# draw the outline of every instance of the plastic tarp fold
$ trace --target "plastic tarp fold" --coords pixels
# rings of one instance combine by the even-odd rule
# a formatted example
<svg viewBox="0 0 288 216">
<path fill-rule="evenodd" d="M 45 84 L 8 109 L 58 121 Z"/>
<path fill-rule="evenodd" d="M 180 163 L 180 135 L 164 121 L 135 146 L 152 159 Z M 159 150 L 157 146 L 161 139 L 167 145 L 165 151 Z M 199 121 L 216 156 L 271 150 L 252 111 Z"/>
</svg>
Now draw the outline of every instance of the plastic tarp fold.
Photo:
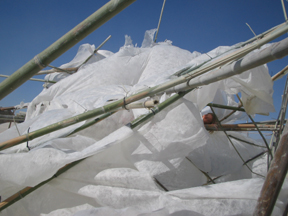
<svg viewBox="0 0 288 216">
<path fill-rule="evenodd" d="M 201 117 L 201 110 L 210 102 L 233 106 L 237 105 L 232 94 L 241 93 L 245 108 L 251 107 L 253 113 L 266 113 L 272 110 L 271 100 L 273 91 L 268 70 L 264 65 L 229 79 L 198 88 L 159 113 L 146 123 L 132 130 L 125 125 L 140 115 L 150 111 L 146 109 L 142 109 L 130 111 L 122 110 L 102 121 L 72 136 L 67 136 L 85 122 L 78 123 L 30 141 L 31 152 L 27 150 L 26 143 L 2 151 L 0 155 L 0 196 L 4 200 L 25 187 L 32 187 L 53 176 L 58 169 L 73 161 L 84 160 L 1 212 L 1 215 L 158 215 L 250 215 L 255 206 L 263 181 L 259 176 L 253 175 L 244 165 L 226 136 L 221 132 L 210 133 L 205 129 Z M 121 99 L 142 89 L 152 87 L 170 80 L 177 71 L 188 66 L 198 65 L 213 57 L 232 49 L 234 47 L 219 47 L 206 54 L 184 50 L 172 45 L 171 41 L 156 43 L 152 40 L 155 30 L 147 32 L 141 47 L 134 46 L 130 37 L 126 36 L 126 43 L 116 54 L 106 51 L 100 51 L 75 73 L 44 89 L 29 105 L 25 122 L 18 125 L 19 134 L 25 134 L 59 121 L 104 105 L 111 101 Z M 244 159 L 249 159 L 265 150 L 263 142 L 252 140 L 263 147 L 250 146 L 238 140 L 232 141 Z M 95 47 L 87 44 L 81 46 L 75 58 L 62 67 L 77 66 L 93 52 Z M 279 215 L 287 203 L 287 184 L 285 183 L 272 215 Z M 18 136 L 17 128 L 13 127 L 0 135 L 1 142 Z M 254 170 L 264 170 L 263 158 L 247 164 Z M 206 173 L 213 177 L 222 176 L 215 185 L 201 186 L 209 182 Z M 232 122 L 243 118 L 241 113 L 237 112 L 225 122 Z M 228 133 L 239 138 L 251 141 L 245 134 Z M 218 118 L 226 115 L 227 111 L 216 109 Z M 164 94 L 158 98 L 162 101 L 172 95 Z M 261 106 L 255 105 L 261 100 Z"/>
</svg>

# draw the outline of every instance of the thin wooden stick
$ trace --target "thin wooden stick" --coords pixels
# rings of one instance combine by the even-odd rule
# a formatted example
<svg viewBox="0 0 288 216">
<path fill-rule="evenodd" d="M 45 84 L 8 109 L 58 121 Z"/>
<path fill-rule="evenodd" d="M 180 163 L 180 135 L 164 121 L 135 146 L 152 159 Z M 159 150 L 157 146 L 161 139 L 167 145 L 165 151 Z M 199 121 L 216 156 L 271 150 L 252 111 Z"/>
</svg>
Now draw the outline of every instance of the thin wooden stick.
<svg viewBox="0 0 288 216">
<path fill-rule="evenodd" d="M 156 44 L 157 37 L 158 35 L 161 22 L 164 9 L 164 8 L 166 1 L 167 0 L 164 0 L 163 3 L 160 16 L 157 29 L 156 34 L 154 41 Z"/>
<path fill-rule="evenodd" d="M 245 112 L 245 109 L 244 109 L 240 107 L 235 107 L 229 106 L 218 104 L 213 103 L 209 103 L 208 105 L 207 103 L 207 106 L 211 106 L 217 108 L 227 109 L 229 110 L 240 111 Z"/>
<path fill-rule="evenodd" d="M 245 143 L 253 146 L 264 148 L 265 146 L 258 145 L 247 141 L 245 140 L 243 140 L 231 135 L 227 135 L 230 137 L 237 140 Z"/>
<path fill-rule="evenodd" d="M 246 163 L 242 164 L 244 165 L 250 162 L 251 161 L 252 161 L 256 159 L 266 153 L 268 152 L 266 151 L 264 151 L 251 158 L 244 162 Z"/>
<path fill-rule="evenodd" d="M 222 130 L 229 131 L 256 131 L 257 129 L 257 127 L 253 124 L 221 124 L 221 126 L 216 124 L 205 124 L 205 128 L 208 130 L 215 131 L 224 131 Z M 258 125 L 258 129 L 262 131 L 274 131 L 278 129 L 273 125 Z"/>
<path fill-rule="evenodd" d="M 273 160 L 273 157 L 271 149 L 270 149 L 268 144 L 266 140 L 258 126 L 254 121 L 252 117 L 250 117 L 252 116 L 247 114 L 250 119 L 254 124 L 258 132 L 262 138 L 264 142 L 267 149 L 267 150 L 272 158 Z"/>
<path fill-rule="evenodd" d="M 231 144 L 238 155 L 248 169 L 249 169 L 251 173 L 253 173 L 262 177 L 265 177 L 260 174 L 253 172 L 251 168 L 246 164 L 245 163 L 245 162 L 239 151 L 238 151 L 236 147 L 230 138 L 225 130 L 223 130 L 223 131 Z M 214 111 L 213 107 L 210 106 L 211 109 L 216 119 L 220 126 L 221 128 L 222 126 Z"/>
<path fill-rule="evenodd" d="M 283 75 L 285 75 L 288 71 L 288 64 L 286 67 L 281 70 L 281 71 L 274 75 L 271 79 L 272 81 L 276 81 L 277 79 Z"/>
<path fill-rule="evenodd" d="M 196 166 L 194 164 L 188 157 L 185 157 L 189 162 L 193 164 L 196 168 L 206 176 L 210 181 L 211 182 L 214 184 L 216 184 L 214 180 L 210 177 L 208 173 L 203 171 L 203 170 L 200 169 Z"/>
</svg>

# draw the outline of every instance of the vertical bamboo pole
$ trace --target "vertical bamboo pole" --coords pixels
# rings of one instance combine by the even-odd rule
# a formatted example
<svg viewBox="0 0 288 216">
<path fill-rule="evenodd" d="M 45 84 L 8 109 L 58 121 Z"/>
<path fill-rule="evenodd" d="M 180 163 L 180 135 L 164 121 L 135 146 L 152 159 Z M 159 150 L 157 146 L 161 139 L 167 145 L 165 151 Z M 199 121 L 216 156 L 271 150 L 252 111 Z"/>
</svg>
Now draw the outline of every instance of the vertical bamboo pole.
<svg viewBox="0 0 288 216">
<path fill-rule="evenodd" d="M 38 72 L 73 46 L 91 33 L 114 16 L 131 4 L 137 0 L 116 0 L 118 1 L 111 0 L 67 33 L 39 54 L 37 55 L 0 84 L 0 100 L 2 99 L 21 85 Z"/>
</svg>

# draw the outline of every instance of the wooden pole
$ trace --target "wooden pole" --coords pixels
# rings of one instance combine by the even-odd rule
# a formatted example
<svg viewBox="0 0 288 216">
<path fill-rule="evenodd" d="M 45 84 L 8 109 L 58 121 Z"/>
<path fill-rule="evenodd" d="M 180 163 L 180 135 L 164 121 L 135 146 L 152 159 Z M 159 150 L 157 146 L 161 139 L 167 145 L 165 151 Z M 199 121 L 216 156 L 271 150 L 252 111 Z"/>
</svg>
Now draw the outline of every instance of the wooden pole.
<svg viewBox="0 0 288 216">
<path fill-rule="evenodd" d="M 272 213 L 274 206 L 279 194 L 285 178 L 288 168 L 288 132 L 287 129 L 282 137 L 273 159 L 269 170 L 258 199 L 257 205 L 254 212 L 253 216 L 268 216 Z"/>
<path fill-rule="evenodd" d="M 205 126 L 207 130 L 218 131 L 224 131 L 222 130 L 229 131 L 247 131 L 251 130 L 256 131 L 257 129 L 255 125 L 253 124 L 220 124 L 223 126 L 221 127 L 217 124 L 205 124 Z M 257 125 L 259 129 L 259 130 L 264 131 L 270 131 L 277 130 L 278 128 L 275 129 L 275 126 L 273 125 Z"/>
<path fill-rule="evenodd" d="M 288 72 L 288 64 L 286 67 L 281 70 L 281 71 L 276 74 L 271 78 L 273 82 L 274 81 L 277 80 L 279 78 L 284 75 Z"/>
</svg>

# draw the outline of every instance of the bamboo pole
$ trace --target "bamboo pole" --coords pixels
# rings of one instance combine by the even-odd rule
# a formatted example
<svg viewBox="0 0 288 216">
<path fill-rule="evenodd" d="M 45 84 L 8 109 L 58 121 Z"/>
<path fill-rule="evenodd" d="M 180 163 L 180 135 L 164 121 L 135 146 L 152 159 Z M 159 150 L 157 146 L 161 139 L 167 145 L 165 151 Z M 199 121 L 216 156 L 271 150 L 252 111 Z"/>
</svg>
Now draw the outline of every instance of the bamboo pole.
<svg viewBox="0 0 288 216">
<path fill-rule="evenodd" d="M 252 161 L 265 154 L 266 153 L 268 152 L 266 151 L 264 151 L 251 158 L 244 162 L 246 163 L 242 164 L 244 165 Z"/>
<path fill-rule="evenodd" d="M 149 113 L 147 114 L 145 114 L 139 117 L 130 123 L 126 125 L 132 129 L 136 128 L 136 127 L 145 122 L 158 113 L 181 98 L 191 91 L 192 91 L 192 89 L 184 92 L 179 92 L 179 93 L 172 96 L 163 102 L 158 105 L 154 106 L 154 108 L 151 108 Z"/>
<path fill-rule="evenodd" d="M 251 121 L 254 125 L 261 137 L 264 142 L 268 152 L 270 153 L 268 154 L 272 157 L 270 158 L 273 158 L 272 152 L 266 140 L 258 126 L 252 117 L 252 116 L 246 113 Z M 243 104 L 243 103 L 239 95 L 237 93 L 237 97 L 241 104 Z M 277 128 L 279 131 L 280 127 L 279 129 L 276 125 L 275 129 Z M 269 159 L 269 156 L 268 157 Z"/>
<path fill-rule="evenodd" d="M 273 159 L 260 193 L 256 207 L 253 216 L 269 216 L 272 212 L 277 199 L 281 189 L 283 183 L 288 170 L 288 133 L 286 130 L 282 137 Z"/>
<path fill-rule="evenodd" d="M 274 124 L 278 121 L 276 120 L 266 120 L 268 121 L 254 122 L 257 124 L 265 124 L 276 125 Z M 242 123 L 245 124 L 251 124 L 249 123 Z M 286 120 L 283 122 L 286 123 Z"/>
<path fill-rule="evenodd" d="M 284 0 L 281 0 L 282 6 L 283 11 L 286 22 L 288 20 L 286 11 L 284 3 Z"/>
<path fill-rule="evenodd" d="M 175 73 L 174 76 L 178 76 L 186 74 L 189 72 L 193 71 L 199 68 L 205 64 L 215 59 L 221 57 L 219 56 L 223 56 L 227 53 L 233 50 L 234 49 L 240 48 L 246 46 L 248 44 L 260 39 L 264 37 L 268 34 L 273 31 L 281 25 L 277 25 L 279 26 L 276 26 L 248 40 L 247 41 L 238 43 L 232 46 L 232 48 L 221 54 L 214 57 L 215 58 L 210 58 L 210 59 L 201 64 L 191 68 L 192 67 L 187 67 Z"/>
<path fill-rule="evenodd" d="M 81 159 L 79 160 L 66 165 L 57 171 L 55 175 L 45 181 L 42 182 L 34 187 L 27 187 L 16 193 L 10 197 L 6 199 L 2 202 L 0 204 L 0 212 L 14 203 L 23 198 L 29 194 L 42 186 L 55 178 L 76 165 L 84 159 Z"/>
<path fill-rule="evenodd" d="M 160 102 L 157 100 L 147 100 L 149 101 L 140 102 L 136 102 L 129 104 L 125 106 L 125 109 L 129 110 L 132 109 L 146 108 L 150 109 L 152 108 Z"/>
<path fill-rule="evenodd" d="M 70 135 L 69 133 L 69 136 L 85 129 L 105 119 L 115 113 L 117 112 L 109 112 L 107 113 L 106 113 L 95 119 L 91 121 L 87 122 L 73 131 Z"/>
<path fill-rule="evenodd" d="M 23 117 L 11 115 L 4 115 L 0 114 L 0 121 L 10 122 L 14 122 L 14 121 L 18 123 L 23 122 L 24 122 L 25 118 L 23 115 Z"/>
<path fill-rule="evenodd" d="M 236 110 L 234 110 L 232 111 L 221 119 L 220 122 L 221 122 L 227 119 L 236 112 L 238 111 Z M 240 108 L 244 105 L 240 104 L 239 103 L 238 108 Z"/>
<path fill-rule="evenodd" d="M 208 105 L 207 103 L 207 106 L 211 106 L 217 108 L 227 109 L 229 110 L 240 111 L 245 112 L 245 109 L 244 109 L 240 107 L 235 107 L 229 106 L 218 104 L 213 103 L 209 103 Z"/>
<path fill-rule="evenodd" d="M 93 125 L 105 119 L 113 114 L 117 112 L 118 111 L 113 111 L 115 112 L 110 112 L 106 113 L 95 119 L 91 121 L 87 122 L 86 123 L 75 130 L 70 134 L 68 135 L 71 135 L 76 133 Z M 159 102 L 156 100 L 151 100 L 149 101 L 142 102 L 140 103 L 133 104 L 128 104 L 126 107 L 126 109 L 143 108 L 153 108 Z"/>
<path fill-rule="evenodd" d="M 52 83 L 57 83 L 54 81 L 47 80 L 32 78 L 28 79 L 31 81 L 47 82 Z M 0 78 L 1 77 L 9 78 L 11 76 L 5 75 L 0 74 Z"/>
<path fill-rule="evenodd" d="M 158 23 L 158 25 L 155 37 L 154 41 L 156 44 L 156 42 L 158 35 L 161 22 L 164 9 L 164 8 L 166 1 L 167 0 L 164 0 L 163 3 L 161 11 L 160 16 Z"/>
<path fill-rule="evenodd" d="M 83 159 L 76 161 L 66 165 L 57 171 L 57 173 L 47 180 L 44 181 L 34 187 L 27 187 L 16 193 L 0 203 L 0 212 L 11 205 L 29 194 L 40 187 L 52 180 L 56 177 L 60 175 L 69 169 L 73 167 L 86 158 L 83 158 Z M 192 90 L 189 90 L 184 93 L 176 94 L 171 97 L 157 106 L 157 108 L 155 108 L 155 113 L 151 115 L 149 114 L 141 116 L 136 119 L 129 124 L 126 126 L 128 126 L 132 129 L 150 118 L 165 108 L 173 103 L 177 100 L 181 98 L 186 94 Z M 70 134 L 68 135 L 71 135 L 80 131 L 103 120 L 108 117 L 115 113 L 116 112 L 111 112 L 105 114 L 98 118 L 83 125 L 75 130 Z M 155 182 L 161 186 L 165 191 L 169 191 L 155 178 L 154 177 Z"/>
<path fill-rule="evenodd" d="M 211 62 L 207 64 L 202 68 L 197 69 L 192 72 L 189 76 L 190 79 L 192 79 L 211 70 L 230 62 L 236 59 L 240 59 L 241 58 L 250 52 L 261 47 L 263 45 L 273 40 L 282 35 L 288 31 L 288 23 L 284 23 L 280 25 L 276 28 L 276 29 L 270 32 L 269 34 L 253 43 L 239 49 L 232 53 L 227 56 L 220 58 L 216 61 Z M 189 71 L 187 72 L 191 72 L 193 71 Z"/>
<path fill-rule="evenodd" d="M 281 70 L 281 71 L 276 74 L 271 78 L 273 82 L 274 81 L 275 81 L 283 75 L 287 74 L 288 72 L 288 64 L 286 67 Z"/>
<path fill-rule="evenodd" d="M 287 109 L 288 99 L 288 78 L 287 76 L 285 86 L 284 88 L 282 100 L 281 107 L 278 118 L 277 117 L 277 122 L 275 126 L 280 126 L 280 131 L 275 135 L 276 139 L 274 145 L 275 150 L 277 149 L 278 143 L 280 139 L 280 136 L 282 132 L 284 127 L 284 123 Z"/>
<path fill-rule="evenodd" d="M 255 122 L 252 117 L 252 116 L 247 114 L 248 116 L 255 126 L 255 127 L 262 138 L 264 142 L 268 152 L 269 152 L 270 155 L 273 160 L 273 157 L 271 149 L 270 149 L 268 144 L 265 138 L 260 129 L 260 128 Z M 276 129 L 280 130 L 279 129 L 281 128 L 276 127 Z M 269 124 L 268 126 L 270 126 Z M 274 127 L 275 129 L 275 126 Z"/>
<path fill-rule="evenodd" d="M 223 126 L 221 127 L 217 124 L 205 124 L 205 128 L 208 130 L 215 131 L 224 131 L 222 130 L 229 131 L 257 131 L 257 129 L 255 125 L 253 124 L 220 124 Z M 278 128 L 280 127 L 276 128 L 275 127 L 274 125 L 257 125 L 259 130 L 264 131 L 272 131 L 280 129 Z"/>
<path fill-rule="evenodd" d="M 37 74 L 34 75 L 40 75 L 53 73 L 58 72 L 63 72 L 64 69 L 66 73 L 66 71 L 68 71 L 72 73 L 73 72 L 77 72 L 78 68 L 79 67 L 74 67 L 72 68 L 63 68 L 63 70 L 59 70 L 54 68 L 49 70 L 43 70 L 39 71 Z"/>
<path fill-rule="evenodd" d="M 288 38 L 287 38 L 279 42 L 275 43 L 268 47 L 262 50 L 257 55 L 246 57 L 227 65 L 222 67 L 220 69 L 212 71 L 204 76 L 197 77 L 193 79 L 185 78 L 189 79 L 187 82 L 167 90 L 168 93 L 176 92 L 186 90 L 188 89 L 210 84 L 211 83 L 228 78 L 234 75 L 240 74 L 248 70 L 253 68 L 275 60 L 280 59 L 288 55 Z"/>
<path fill-rule="evenodd" d="M 115 1 L 110 1 L 103 6 L 86 19 L 59 39 L 46 49 L 36 56 L 15 72 L 7 79 L 0 83 L 0 100 L 9 94 L 46 66 L 73 46 L 95 30 L 114 16 L 131 4 L 137 0 L 119 0 Z"/>
<path fill-rule="evenodd" d="M 258 145 L 247 141 L 242 139 L 240 139 L 234 136 L 230 135 L 228 135 L 230 138 L 243 142 L 253 146 L 264 148 L 265 146 Z"/>
</svg>

